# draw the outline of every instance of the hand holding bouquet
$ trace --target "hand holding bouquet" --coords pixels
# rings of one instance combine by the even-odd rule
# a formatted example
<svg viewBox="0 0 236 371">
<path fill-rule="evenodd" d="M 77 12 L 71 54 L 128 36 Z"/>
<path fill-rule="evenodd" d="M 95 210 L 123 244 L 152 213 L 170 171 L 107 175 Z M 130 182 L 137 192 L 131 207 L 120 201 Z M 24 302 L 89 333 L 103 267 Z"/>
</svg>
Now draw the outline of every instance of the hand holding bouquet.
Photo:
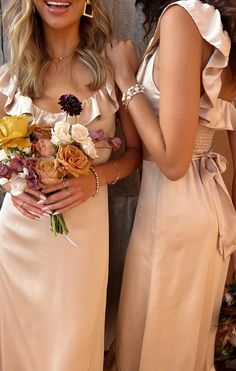
<svg viewBox="0 0 236 371">
<path fill-rule="evenodd" d="M 69 179 L 78 178 L 82 175 L 88 175 L 93 162 L 98 156 L 96 145 L 99 141 L 105 141 L 109 147 L 115 150 L 119 149 L 120 143 L 120 138 L 111 138 L 101 130 L 96 130 L 90 131 L 84 126 L 78 123 L 70 124 L 66 119 L 55 123 L 55 125 L 37 125 L 29 126 L 30 119 L 24 115 L 16 116 L 5 117 L 0 120 L 0 185 L 9 184 L 12 196 L 17 196 L 24 192 L 27 188 L 39 191 L 51 186 L 65 184 Z M 61 97 L 59 102 L 61 106 L 69 115 L 79 117 L 82 110 L 81 102 L 75 97 L 70 95 L 66 95 Z M 51 229 L 54 235 L 61 234 L 68 234 L 69 232 L 64 220 L 63 215 L 56 213 L 50 216 L 51 220 Z"/>
</svg>

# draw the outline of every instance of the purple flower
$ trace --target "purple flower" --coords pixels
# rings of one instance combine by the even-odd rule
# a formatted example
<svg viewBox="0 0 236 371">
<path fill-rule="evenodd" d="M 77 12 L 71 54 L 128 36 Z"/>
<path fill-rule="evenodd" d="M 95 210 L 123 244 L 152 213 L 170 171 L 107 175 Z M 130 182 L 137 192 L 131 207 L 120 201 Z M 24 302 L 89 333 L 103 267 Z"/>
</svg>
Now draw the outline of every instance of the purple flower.
<svg viewBox="0 0 236 371">
<path fill-rule="evenodd" d="M 32 169 L 28 169 L 29 173 L 26 177 L 27 187 L 28 187 L 35 190 L 40 190 L 41 188 L 38 181 L 38 176 L 36 172 Z"/>
<path fill-rule="evenodd" d="M 14 171 L 18 173 L 22 172 L 24 167 L 23 157 L 22 159 L 20 156 L 16 156 L 16 157 L 10 160 L 9 165 L 13 172 Z"/>
<path fill-rule="evenodd" d="M 4 164 L 0 163 L 0 176 L 1 178 L 5 178 L 9 180 L 11 177 L 13 170 L 8 166 Z"/>
<path fill-rule="evenodd" d="M 93 130 L 89 130 L 89 135 L 90 137 L 94 142 L 102 140 L 106 140 L 108 139 L 108 135 L 107 134 L 106 135 L 104 131 L 100 129 L 99 130 L 95 130 L 91 129 Z"/>
<path fill-rule="evenodd" d="M 59 102 L 58 103 L 61 107 L 61 109 L 68 113 L 71 116 L 76 116 L 80 115 L 81 112 L 83 108 L 82 109 L 82 104 L 76 96 L 69 94 L 65 94 L 67 95 L 63 95 L 59 98 Z"/>
<path fill-rule="evenodd" d="M 115 150 L 115 152 L 119 150 L 122 142 L 121 143 L 121 139 L 117 137 L 113 137 L 115 138 L 110 138 L 108 139 L 108 143 L 112 148 L 114 152 Z"/>
</svg>

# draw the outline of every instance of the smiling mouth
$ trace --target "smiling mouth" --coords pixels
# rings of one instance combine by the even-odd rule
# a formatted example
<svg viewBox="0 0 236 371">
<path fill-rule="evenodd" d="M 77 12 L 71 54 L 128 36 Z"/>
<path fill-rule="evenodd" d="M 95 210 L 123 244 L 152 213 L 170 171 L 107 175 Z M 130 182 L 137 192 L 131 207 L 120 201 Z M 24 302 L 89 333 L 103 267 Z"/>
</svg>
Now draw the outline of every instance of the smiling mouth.
<svg viewBox="0 0 236 371">
<path fill-rule="evenodd" d="M 50 7 L 66 8 L 68 8 L 71 4 L 72 3 L 66 2 L 62 2 L 50 1 L 46 1 L 47 6 Z"/>
</svg>

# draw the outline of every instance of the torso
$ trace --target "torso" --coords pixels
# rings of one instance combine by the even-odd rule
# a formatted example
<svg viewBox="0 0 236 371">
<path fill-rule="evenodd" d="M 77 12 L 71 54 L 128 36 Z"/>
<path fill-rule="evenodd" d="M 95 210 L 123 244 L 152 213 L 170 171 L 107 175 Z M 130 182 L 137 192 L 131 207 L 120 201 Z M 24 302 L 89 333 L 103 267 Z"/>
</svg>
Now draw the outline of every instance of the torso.
<svg viewBox="0 0 236 371">
<path fill-rule="evenodd" d="M 49 112 L 60 112 L 60 108 L 58 102 L 60 96 L 67 93 L 75 95 L 81 101 L 87 99 L 95 93 L 89 87 L 92 78 L 91 73 L 84 63 L 78 59 L 74 63 L 72 70 L 70 63 L 65 61 L 57 61 L 52 63 L 47 72 L 45 77 L 44 86 L 44 91 L 45 93 L 43 97 L 33 99 L 33 103 L 38 107 L 43 110 Z"/>
</svg>

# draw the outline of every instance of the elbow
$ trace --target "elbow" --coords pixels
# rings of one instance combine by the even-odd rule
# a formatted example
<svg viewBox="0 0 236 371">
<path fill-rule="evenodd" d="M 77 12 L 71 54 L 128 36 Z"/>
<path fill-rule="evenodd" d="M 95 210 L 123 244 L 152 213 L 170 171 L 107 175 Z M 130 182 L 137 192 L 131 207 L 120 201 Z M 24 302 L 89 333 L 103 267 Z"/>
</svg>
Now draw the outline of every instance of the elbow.
<svg viewBox="0 0 236 371">
<path fill-rule="evenodd" d="M 190 163 L 188 165 L 174 164 L 169 164 L 160 168 L 164 175 L 171 181 L 177 181 L 181 179 L 185 176 L 188 171 Z"/>
</svg>

